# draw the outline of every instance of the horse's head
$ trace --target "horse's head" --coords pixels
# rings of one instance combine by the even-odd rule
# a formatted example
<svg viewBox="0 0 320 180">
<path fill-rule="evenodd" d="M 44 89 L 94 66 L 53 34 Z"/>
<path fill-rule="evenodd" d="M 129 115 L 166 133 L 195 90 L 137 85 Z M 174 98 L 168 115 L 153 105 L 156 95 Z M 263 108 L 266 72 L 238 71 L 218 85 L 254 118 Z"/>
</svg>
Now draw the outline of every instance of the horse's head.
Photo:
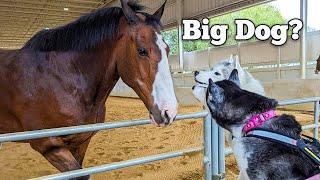
<svg viewBox="0 0 320 180">
<path fill-rule="evenodd" d="M 117 69 L 122 80 L 134 90 L 142 100 L 149 111 L 152 122 L 157 125 L 168 125 L 172 123 L 176 116 L 177 112 L 177 102 L 174 90 L 172 78 L 170 73 L 168 60 L 169 48 L 162 38 L 160 20 L 163 14 L 165 4 L 152 15 L 141 12 L 136 12 L 131 1 L 125 0 L 121 0 L 122 7 L 125 17 L 121 18 L 120 22 L 119 37 L 119 42 L 117 48 L 118 53 L 117 62 Z"/>
</svg>

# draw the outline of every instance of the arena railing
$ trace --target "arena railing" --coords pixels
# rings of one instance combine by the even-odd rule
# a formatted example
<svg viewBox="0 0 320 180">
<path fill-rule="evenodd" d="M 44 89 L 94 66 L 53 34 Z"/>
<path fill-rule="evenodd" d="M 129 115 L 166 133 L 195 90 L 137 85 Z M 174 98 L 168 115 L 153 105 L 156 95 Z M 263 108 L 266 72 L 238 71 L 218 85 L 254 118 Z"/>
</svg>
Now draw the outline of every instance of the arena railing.
<svg viewBox="0 0 320 180">
<path fill-rule="evenodd" d="M 215 123 L 207 112 L 198 112 L 198 113 L 179 115 L 177 116 L 176 120 L 197 119 L 203 118 L 204 126 L 204 146 L 192 148 L 171 153 L 167 153 L 130 160 L 109 164 L 87 168 L 36 178 L 34 179 L 47 179 L 54 180 L 67 179 L 90 175 L 138 165 L 144 164 L 156 161 L 173 158 L 186 155 L 193 153 L 204 151 L 204 158 L 203 162 L 205 174 L 204 176 L 205 180 L 220 179 L 225 179 L 225 156 L 232 154 L 232 150 L 229 148 L 225 148 L 225 143 L 224 130 Z M 150 124 L 150 119 L 145 119 L 143 120 L 132 120 L 113 123 L 103 123 L 60 128 L 39 130 L 5 134 L 0 135 L 0 143 L 9 142 L 15 142 L 25 140 L 29 140 L 41 138 L 61 136 L 82 133 L 104 130 L 128 127 L 145 125 Z M 309 98 L 296 99 L 280 101 L 278 105 L 282 106 L 309 103 L 314 102 L 314 123 L 309 125 L 303 126 L 303 130 L 314 129 L 314 137 L 318 139 L 319 115 L 319 107 L 320 97 L 313 97 Z"/>
</svg>

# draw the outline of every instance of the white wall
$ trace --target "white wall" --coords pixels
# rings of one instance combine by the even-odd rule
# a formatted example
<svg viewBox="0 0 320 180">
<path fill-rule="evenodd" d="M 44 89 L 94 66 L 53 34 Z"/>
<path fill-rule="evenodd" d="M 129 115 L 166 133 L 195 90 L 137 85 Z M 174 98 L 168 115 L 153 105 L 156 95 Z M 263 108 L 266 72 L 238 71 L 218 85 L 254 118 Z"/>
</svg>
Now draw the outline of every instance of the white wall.
<svg viewBox="0 0 320 180">
<path fill-rule="evenodd" d="M 285 45 L 277 47 L 273 45 L 268 41 L 260 42 L 262 41 L 251 43 L 242 43 L 242 44 L 224 47 L 212 48 L 204 51 L 186 52 L 184 54 L 184 71 L 191 71 L 203 69 L 207 69 L 214 64 L 222 59 L 226 59 L 230 57 L 231 54 L 235 54 L 239 55 L 242 66 L 246 67 L 251 66 L 256 66 L 273 64 L 277 64 L 280 58 L 281 63 L 294 63 L 299 62 L 300 56 L 300 41 L 294 41 L 289 39 Z M 320 53 L 320 30 L 315 32 L 309 33 L 307 35 L 307 57 L 308 61 L 315 61 L 319 57 Z M 179 67 L 179 60 L 177 56 L 170 56 L 169 61 L 171 68 L 173 72 L 182 71 Z"/>
</svg>

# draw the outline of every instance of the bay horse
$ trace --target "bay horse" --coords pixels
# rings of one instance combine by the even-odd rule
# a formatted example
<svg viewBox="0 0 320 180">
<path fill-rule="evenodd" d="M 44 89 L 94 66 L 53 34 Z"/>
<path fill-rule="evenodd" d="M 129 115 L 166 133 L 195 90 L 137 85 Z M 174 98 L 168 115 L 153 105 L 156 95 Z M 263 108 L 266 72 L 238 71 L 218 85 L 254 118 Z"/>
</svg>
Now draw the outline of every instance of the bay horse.
<svg viewBox="0 0 320 180">
<path fill-rule="evenodd" d="M 55 29 L 43 30 L 34 35 L 20 50 L 0 50 L 0 134 L 6 133 L 72 126 L 104 122 L 105 114 L 105 102 L 111 91 L 120 78 L 137 93 L 149 111 L 151 122 L 158 126 L 166 126 L 173 122 L 177 113 L 177 103 L 168 62 L 169 48 L 161 36 L 161 25 L 160 20 L 164 11 L 166 2 L 153 14 L 143 13 L 143 7 L 134 1 L 128 0 L 121 0 L 121 7 L 103 8 L 81 17 L 75 21 Z M 85 133 L 59 137 L 45 138 L 27 141 L 33 149 L 40 153 L 54 166 L 62 172 L 80 169 L 90 140 L 95 133 Z M 81 177 L 80 179 L 87 179 L 90 177 Z"/>
</svg>

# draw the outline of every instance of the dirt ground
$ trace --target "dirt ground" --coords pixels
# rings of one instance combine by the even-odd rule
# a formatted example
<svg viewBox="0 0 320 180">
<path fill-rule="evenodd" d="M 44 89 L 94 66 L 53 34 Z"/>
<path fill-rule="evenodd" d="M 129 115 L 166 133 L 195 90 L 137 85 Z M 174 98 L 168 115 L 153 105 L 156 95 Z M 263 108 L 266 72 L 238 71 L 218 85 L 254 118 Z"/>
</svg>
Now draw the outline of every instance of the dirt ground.
<svg viewBox="0 0 320 180">
<path fill-rule="evenodd" d="M 164 153 L 201 146 L 203 141 L 201 120 L 187 120 L 174 123 L 172 126 L 165 128 L 156 128 L 151 125 L 121 129 L 104 131 L 99 132 L 92 140 L 88 149 L 84 162 L 84 167 L 89 167 L 127 160 L 160 153 Z M 119 170 L 101 174 L 93 175 L 93 179 L 98 180 L 197 180 L 203 178 L 202 158 L 202 154 L 199 153 L 194 155 L 176 158 Z M 0 151 L 0 180 L 6 180 L 27 179 L 57 173 L 59 172 L 51 165 L 39 154 L 31 149 L 28 144 L 9 143 L 5 143 Z M 107 109 L 106 122 L 112 122 L 121 120 L 147 118 L 148 114 L 141 100 L 125 98 L 117 98 L 111 97 L 107 102 Z M 238 172 L 234 157 L 231 156 L 227 158 L 227 179 L 230 180 L 236 179 Z M 313 112 L 303 112 L 291 111 L 287 113 L 295 115 L 302 124 L 310 123 L 313 119 Z M 201 110 L 201 105 L 197 106 L 179 106 L 179 114 L 197 112 Z M 281 109 L 279 113 L 284 112 Z"/>
</svg>

